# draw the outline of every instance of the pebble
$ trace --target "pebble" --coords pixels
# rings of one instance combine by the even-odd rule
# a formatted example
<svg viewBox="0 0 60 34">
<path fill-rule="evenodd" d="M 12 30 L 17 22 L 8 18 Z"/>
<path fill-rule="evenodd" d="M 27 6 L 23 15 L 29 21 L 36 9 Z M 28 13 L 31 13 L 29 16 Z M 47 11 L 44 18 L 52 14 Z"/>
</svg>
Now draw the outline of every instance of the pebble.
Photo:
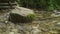
<svg viewBox="0 0 60 34">
<path fill-rule="evenodd" d="M 56 23 L 59 25 L 60 25 L 60 22 Z"/>
<path fill-rule="evenodd" d="M 14 34 L 14 32 L 9 32 L 9 34 Z"/>
<path fill-rule="evenodd" d="M 35 29 L 31 31 L 31 34 L 37 34 L 41 32 L 42 32 L 42 31 L 38 29 Z"/>
</svg>

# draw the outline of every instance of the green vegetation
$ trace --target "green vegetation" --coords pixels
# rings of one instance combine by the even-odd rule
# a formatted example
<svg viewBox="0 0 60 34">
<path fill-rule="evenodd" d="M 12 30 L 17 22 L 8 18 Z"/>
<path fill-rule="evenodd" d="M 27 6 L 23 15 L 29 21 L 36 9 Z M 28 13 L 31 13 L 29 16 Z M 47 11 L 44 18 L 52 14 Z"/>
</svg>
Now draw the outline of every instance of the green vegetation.
<svg viewBox="0 0 60 34">
<path fill-rule="evenodd" d="M 30 22 L 34 20 L 36 16 L 35 14 L 28 14 L 25 18 L 26 20 Z"/>
<path fill-rule="evenodd" d="M 31 8 L 41 9 L 46 10 L 52 10 L 56 9 L 60 10 L 60 0 L 19 0 L 17 1 L 20 6 Z"/>
</svg>

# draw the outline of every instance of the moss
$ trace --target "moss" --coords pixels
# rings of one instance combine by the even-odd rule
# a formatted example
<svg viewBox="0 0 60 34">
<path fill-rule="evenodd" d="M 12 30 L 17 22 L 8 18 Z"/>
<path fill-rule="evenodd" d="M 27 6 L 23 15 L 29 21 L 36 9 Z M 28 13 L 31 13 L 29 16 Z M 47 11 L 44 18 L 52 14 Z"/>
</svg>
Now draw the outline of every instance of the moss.
<svg viewBox="0 0 60 34">
<path fill-rule="evenodd" d="M 35 19 L 36 15 L 34 14 L 28 14 L 26 17 L 27 20 L 31 21 Z"/>
</svg>

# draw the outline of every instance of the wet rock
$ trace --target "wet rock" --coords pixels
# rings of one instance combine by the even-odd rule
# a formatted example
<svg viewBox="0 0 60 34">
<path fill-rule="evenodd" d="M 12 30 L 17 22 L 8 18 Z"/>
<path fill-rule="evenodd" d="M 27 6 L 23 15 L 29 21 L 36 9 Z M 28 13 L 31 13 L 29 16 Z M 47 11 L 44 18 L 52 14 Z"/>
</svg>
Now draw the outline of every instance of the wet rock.
<svg viewBox="0 0 60 34">
<path fill-rule="evenodd" d="M 29 22 L 32 21 L 35 16 L 34 12 L 33 11 L 33 10 L 28 9 L 21 7 L 16 7 L 16 8 L 12 10 L 10 14 L 9 21 L 14 22 L 23 22 L 21 23 L 25 22 Z"/>
</svg>

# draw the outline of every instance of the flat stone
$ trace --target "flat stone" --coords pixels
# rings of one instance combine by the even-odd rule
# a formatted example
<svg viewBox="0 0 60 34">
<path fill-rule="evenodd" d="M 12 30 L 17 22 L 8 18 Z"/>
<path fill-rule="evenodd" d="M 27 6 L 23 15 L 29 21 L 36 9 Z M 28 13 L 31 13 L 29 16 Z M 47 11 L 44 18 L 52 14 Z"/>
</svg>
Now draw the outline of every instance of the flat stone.
<svg viewBox="0 0 60 34">
<path fill-rule="evenodd" d="M 12 13 L 18 14 L 22 16 L 27 16 L 29 14 L 34 14 L 33 10 L 21 7 L 17 7 L 10 12 Z"/>
</svg>

